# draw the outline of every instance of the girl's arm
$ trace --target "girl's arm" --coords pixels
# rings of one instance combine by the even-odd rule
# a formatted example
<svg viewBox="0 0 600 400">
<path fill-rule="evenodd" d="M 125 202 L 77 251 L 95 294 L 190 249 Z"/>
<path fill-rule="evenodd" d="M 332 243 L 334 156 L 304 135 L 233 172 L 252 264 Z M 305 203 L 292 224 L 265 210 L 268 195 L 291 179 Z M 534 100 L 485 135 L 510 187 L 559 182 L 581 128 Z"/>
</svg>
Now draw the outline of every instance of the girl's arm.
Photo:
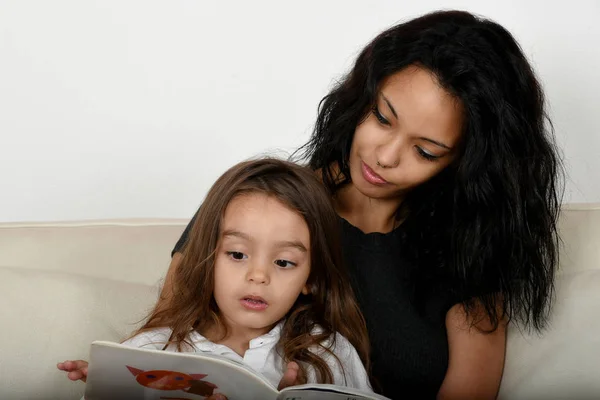
<svg viewBox="0 0 600 400">
<path fill-rule="evenodd" d="M 143 333 L 142 333 L 124 341 L 122 344 L 132 347 L 139 347 L 161 349 L 169 338 L 170 330 L 165 328 Z M 86 382 L 88 370 L 88 362 L 84 360 L 67 360 L 57 364 L 57 368 L 62 371 L 67 372 L 67 376 L 70 380 L 75 381 L 79 380 Z"/>
<path fill-rule="evenodd" d="M 446 316 L 446 324 L 449 346 L 449 366 L 445 377 L 437 396 L 438 400 L 496 399 L 501 381 L 504 365 L 506 338 L 506 324 L 502 321 L 494 333 L 485 333 L 492 328 L 487 319 L 472 326 L 472 316 L 467 317 L 461 304 L 457 304 L 450 309 Z"/>
</svg>

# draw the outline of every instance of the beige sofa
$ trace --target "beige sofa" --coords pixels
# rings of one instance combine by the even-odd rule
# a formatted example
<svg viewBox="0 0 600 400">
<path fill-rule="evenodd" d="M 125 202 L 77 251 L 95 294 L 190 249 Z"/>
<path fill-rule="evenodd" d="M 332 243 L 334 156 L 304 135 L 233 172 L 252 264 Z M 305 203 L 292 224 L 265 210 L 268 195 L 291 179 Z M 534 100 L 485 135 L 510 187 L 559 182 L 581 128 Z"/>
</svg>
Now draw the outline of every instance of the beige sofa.
<svg viewBox="0 0 600 400">
<path fill-rule="evenodd" d="M 97 339 L 117 341 L 134 328 L 155 301 L 160 283 L 170 261 L 170 250 L 186 224 L 186 220 L 120 220 L 88 222 L 0 224 L 0 314 L 2 325 L 0 332 L 0 399 L 78 399 L 84 391 L 84 384 L 71 382 L 55 368 L 56 362 L 71 358 L 86 358 L 90 342 Z M 543 336 L 521 334 L 515 327 L 509 330 L 507 357 L 500 398 L 512 400 L 523 399 L 567 399 L 600 398 L 600 205 L 564 206 L 560 224 L 564 247 L 557 287 L 557 298 L 550 327 Z"/>
</svg>

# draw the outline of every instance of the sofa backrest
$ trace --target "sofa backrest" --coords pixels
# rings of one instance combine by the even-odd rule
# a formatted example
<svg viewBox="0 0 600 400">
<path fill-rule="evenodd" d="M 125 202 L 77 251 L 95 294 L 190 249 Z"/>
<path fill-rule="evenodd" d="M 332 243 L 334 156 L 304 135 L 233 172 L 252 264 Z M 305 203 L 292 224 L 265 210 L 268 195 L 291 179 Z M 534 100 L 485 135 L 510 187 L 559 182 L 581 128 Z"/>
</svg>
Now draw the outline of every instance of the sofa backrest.
<svg viewBox="0 0 600 400">
<path fill-rule="evenodd" d="M 4 382 L 0 388 L 0 398 L 47 399 L 50 392 L 53 398 L 79 398 L 83 392 L 83 384 L 71 382 L 54 367 L 56 363 L 65 359 L 87 358 L 90 343 L 94 340 L 119 341 L 139 324 L 156 300 L 161 281 L 168 267 L 172 248 L 188 220 L 109 220 L 48 223 L 0 223 L 0 315 L 3 325 L 0 335 L 0 374 Z M 571 205 L 563 207 L 559 225 L 562 239 L 561 263 L 557 283 L 557 297 L 549 327 L 541 336 L 509 327 L 506 362 L 500 395 L 501 399 L 518 399 L 541 398 L 549 399 L 582 398 L 591 393 L 600 398 L 600 241 L 600 205 Z"/>
</svg>

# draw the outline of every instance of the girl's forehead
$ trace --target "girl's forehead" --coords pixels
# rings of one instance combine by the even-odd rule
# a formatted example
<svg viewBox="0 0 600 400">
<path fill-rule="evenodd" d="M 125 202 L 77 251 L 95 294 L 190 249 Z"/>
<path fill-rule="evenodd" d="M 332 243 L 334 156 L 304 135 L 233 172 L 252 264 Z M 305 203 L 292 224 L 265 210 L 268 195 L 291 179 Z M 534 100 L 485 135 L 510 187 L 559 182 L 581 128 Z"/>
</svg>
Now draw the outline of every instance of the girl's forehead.
<svg viewBox="0 0 600 400">
<path fill-rule="evenodd" d="M 307 249 L 309 242 L 309 229 L 304 217 L 273 196 L 269 196 L 261 193 L 251 193 L 238 196 L 231 200 L 226 208 L 221 225 L 221 237 L 235 237 L 243 240 L 261 242 L 301 242 Z"/>
</svg>

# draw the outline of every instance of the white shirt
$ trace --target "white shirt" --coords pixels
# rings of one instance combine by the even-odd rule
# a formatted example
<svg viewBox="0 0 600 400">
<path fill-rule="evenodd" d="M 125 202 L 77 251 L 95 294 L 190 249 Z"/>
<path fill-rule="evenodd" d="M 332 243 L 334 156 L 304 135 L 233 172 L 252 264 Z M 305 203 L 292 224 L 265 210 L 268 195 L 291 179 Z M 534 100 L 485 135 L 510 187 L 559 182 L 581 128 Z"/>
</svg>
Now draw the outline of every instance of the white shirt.
<svg viewBox="0 0 600 400">
<path fill-rule="evenodd" d="M 191 332 L 188 339 L 192 343 L 192 348 L 184 345 L 185 352 L 215 354 L 238 362 L 242 362 L 262 374 L 276 389 L 284 373 L 285 367 L 282 359 L 276 351 L 276 345 L 280 337 L 283 322 L 281 322 L 269 332 L 250 341 L 248 350 L 241 356 L 225 345 L 213 343 L 197 332 Z M 323 345 L 329 348 L 343 364 L 343 368 L 337 360 L 329 353 L 322 351 L 319 354 L 327 363 L 332 373 L 333 379 L 333 384 L 355 388 L 367 392 L 373 392 L 368 377 L 364 367 L 355 349 L 346 338 L 336 332 L 334 345 L 332 347 L 330 339 Z M 125 341 L 124 345 L 141 348 L 162 349 L 170 337 L 172 330 L 168 328 L 160 328 L 151 331 L 145 332 Z M 307 372 L 307 383 L 316 383 L 316 373 L 310 366 Z M 165 351 L 177 351 L 175 344 L 170 344 Z"/>
</svg>

